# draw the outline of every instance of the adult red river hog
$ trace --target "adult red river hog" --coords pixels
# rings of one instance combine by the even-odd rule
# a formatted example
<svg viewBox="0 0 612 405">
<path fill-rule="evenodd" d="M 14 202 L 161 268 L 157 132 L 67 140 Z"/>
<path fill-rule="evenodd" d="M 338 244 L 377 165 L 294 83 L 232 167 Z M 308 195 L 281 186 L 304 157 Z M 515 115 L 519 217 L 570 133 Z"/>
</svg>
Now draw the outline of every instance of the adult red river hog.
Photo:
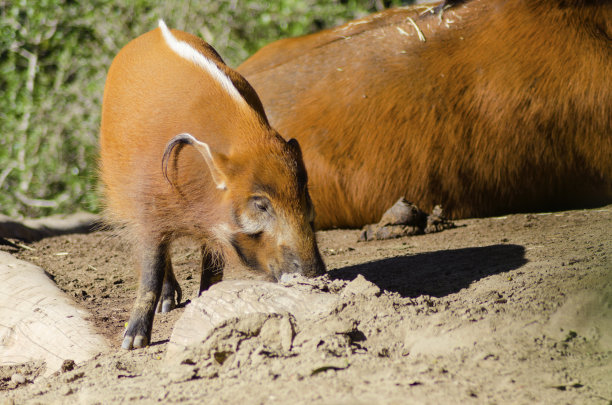
<svg viewBox="0 0 612 405">
<path fill-rule="evenodd" d="M 448 216 L 455 218 L 593 206 L 612 203 L 612 2 L 603 0 L 473 0 L 392 9 L 308 36 L 282 40 L 264 47 L 237 69 L 251 83 L 260 96 L 272 125 L 284 135 L 298 139 L 302 147 L 319 228 L 358 227 L 377 221 L 385 210 L 402 195 L 428 212 L 436 204 L 442 204 Z"/>
<path fill-rule="evenodd" d="M 307 187 L 307 175 L 298 141 L 285 141 L 269 124 L 258 96 L 244 78 L 226 66 L 213 48 L 195 36 L 168 28 L 161 20 L 158 28 L 137 38 L 124 47 L 115 58 L 109 70 L 104 93 L 100 140 L 100 174 L 105 199 L 107 220 L 121 228 L 133 244 L 140 271 L 140 284 L 122 345 L 126 349 L 146 346 L 150 341 L 154 313 L 159 300 L 162 312 L 170 311 L 174 304 L 175 292 L 180 302 L 180 288 L 173 273 L 168 249 L 171 242 L 181 236 L 191 237 L 201 244 L 203 253 L 201 289 L 208 288 L 213 270 L 224 265 L 245 268 L 267 279 L 276 280 L 284 273 L 299 273 L 311 277 L 326 271 L 317 246 L 314 231 L 314 211 Z"/>
</svg>

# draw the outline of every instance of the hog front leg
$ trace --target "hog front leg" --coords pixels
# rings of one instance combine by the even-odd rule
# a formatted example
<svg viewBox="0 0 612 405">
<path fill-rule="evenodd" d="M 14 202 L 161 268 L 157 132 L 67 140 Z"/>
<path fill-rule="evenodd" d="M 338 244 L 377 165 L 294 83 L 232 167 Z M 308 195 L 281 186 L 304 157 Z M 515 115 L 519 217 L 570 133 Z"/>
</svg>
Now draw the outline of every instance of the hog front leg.
<svg viewBox="0 0 612 405">
<path fill-rule="evenodd" d="M 124 335 L 124 339 L 122 343 L 122 348 L 126 349 L 139 348 L 145 347 L 150 343 L 152 326 L 156 307 L 161 293 L 165 274 L 169 262 L 168 247 L 167 243 L 156 243 L 143 246 L 141 257 L 141 267 L 138 294 L 132 309 L 131 315 Z"/>
<path fill-rule="evenodd" d="M 160 301 L 157 307 L 157 312 L 165 313 L 169 312 L 181 303 L 182 295 L 182 290 L 174 274 L 170 257 L 168 255 L 165 273 Z M 175 293 L 176 295 L 176 302 L 175 299 Z"/>
</svg>

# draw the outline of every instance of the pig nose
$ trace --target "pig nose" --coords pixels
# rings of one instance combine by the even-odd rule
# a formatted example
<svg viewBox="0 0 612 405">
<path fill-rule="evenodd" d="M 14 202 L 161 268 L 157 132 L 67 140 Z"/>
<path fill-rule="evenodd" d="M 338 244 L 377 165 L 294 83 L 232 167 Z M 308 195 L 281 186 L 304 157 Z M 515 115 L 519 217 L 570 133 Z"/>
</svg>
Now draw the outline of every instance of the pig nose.
<svg viewBox="0 0 612 405">
<path fill-rule="evenodd" d="M 286 248 L 283 253 L 283 257 L 285 265 L 283 267 L 282 273 L 295 273 L 310 277 L 318 276 L 325 273 L 325 266 L 317 248 L 306 258 L 301 257 L 290 249 Z"/>
<path fill-rule="evenodd" d="M 326 270 L 325 265 L 317 248 L 312 255 L 307 261 L 300 262 L 300 268 L 299 273 L 307 277 L 315 277 L 324 274 Z"/>
<path fill-rule="evenodd" d="M 285 264 L 284 268 L 282 272 L 285 273 L 302 273 L 303 266 L 301 261 L 298 255 L 294 253 L 290 248 L 283 247 L 283 259 Z"/>
</svg>

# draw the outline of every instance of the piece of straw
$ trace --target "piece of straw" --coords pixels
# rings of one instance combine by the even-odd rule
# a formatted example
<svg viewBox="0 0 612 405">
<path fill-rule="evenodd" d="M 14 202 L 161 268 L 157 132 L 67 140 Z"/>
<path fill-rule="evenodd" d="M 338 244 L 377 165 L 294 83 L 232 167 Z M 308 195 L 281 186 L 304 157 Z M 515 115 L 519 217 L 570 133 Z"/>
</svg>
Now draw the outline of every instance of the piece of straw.
<svg viewBox="0 0 612 405">
<path fill-rule="evenodd" d="M 406 17 L 406 18 L 412 25 L 415 29 L 417 33 L 420 40 L 420 41 L 425 42 L 426 40 L 425 36 L 424 35 L 414 20 L 410 17 Z"/>
</svg>

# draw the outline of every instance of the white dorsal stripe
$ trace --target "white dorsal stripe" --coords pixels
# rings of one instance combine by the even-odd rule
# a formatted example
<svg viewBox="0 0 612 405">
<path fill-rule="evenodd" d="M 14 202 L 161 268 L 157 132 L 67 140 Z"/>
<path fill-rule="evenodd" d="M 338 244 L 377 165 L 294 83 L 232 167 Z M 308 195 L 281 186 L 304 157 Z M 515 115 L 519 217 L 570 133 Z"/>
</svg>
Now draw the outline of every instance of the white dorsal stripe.
<svg viewBox="0 0 612 405">
<path fill-rule="evenodd" d="M 168 46 L 177 54 L 181 57 L 194 63 L 198 66 L 202 68 L 212 76 L 222 87 L 229 94 L 238 102 L 245 102 L 244 98 L 243 98 L 227 75 L 220 70 L 215 63 L 207 58 L 186 42 L 178 40 L 171 32 L 166 25 L 164 21 L 160 19 L 159 22 L 159 27 Z"/>
</svg>

